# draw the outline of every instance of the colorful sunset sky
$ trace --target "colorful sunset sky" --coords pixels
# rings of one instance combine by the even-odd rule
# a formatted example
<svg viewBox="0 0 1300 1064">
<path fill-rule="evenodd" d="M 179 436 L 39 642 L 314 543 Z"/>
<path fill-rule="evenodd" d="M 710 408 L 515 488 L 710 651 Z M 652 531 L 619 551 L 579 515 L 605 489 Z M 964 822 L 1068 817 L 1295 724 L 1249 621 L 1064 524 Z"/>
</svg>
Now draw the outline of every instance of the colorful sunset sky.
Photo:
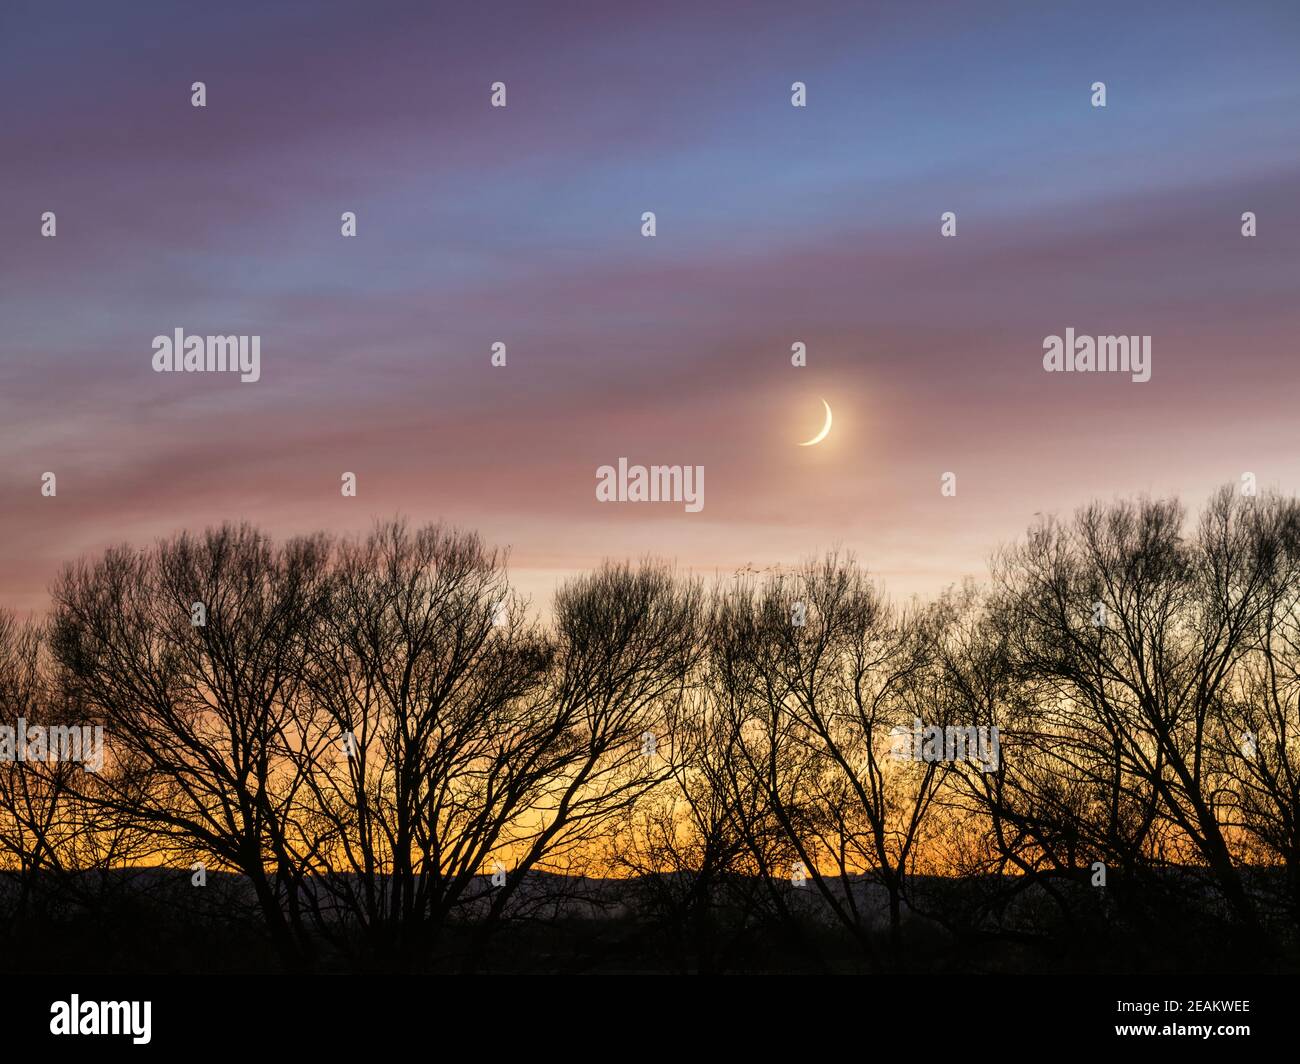
<svg viewBox="0 0 1300 1064">
<path fill-rule="evenodd" d="M 989 553 L 1045 513 L 1067 514 L 1089 499 L 1177 492 L 1191 505 L 1249 470 L 1263 488 L 1300 488 L 1300 4 L 1268 3 L 499 3 L 270 3 L 236 12 L 216 3 L 4 3 L 0 21 L 0 607 L 39 612 L 58 566 L 85 553 L 236 519 L 277 533 L 365 531 L 376 518 L 445 519 L 509 547 L 516 584 L 544 601 L 555 581 L 609 557 L 662 555 L 703 573 L 794 562 L 836 545 L 851 550 L 897 594 L 927 593 L 984 571 Z M 1043 338 L 1065 331 L 1151 335 L 1152 379 L 1043 372 Z M 175 330 L 261 336 L 262 377 L 153 373 L 151 339 Z M 625 456 L 632 462 L 705 466 L 705 507 L 597 503 L 594 471 Z M 798 447 L 821 426 L 823 397 L 836 417 L 824 444 Z M 340 236 L 341 212 L 357 212 L 358 237 Z M 507 84 L 508 107 L 490 107 L 492 82 Z M 957 212 L 957 236 L 940 236 L 941 212 Z M 341 497 L 342 472 L 357 473 L 358 497 Z M 790 106 L 793 81 L 807 83 L 807 108 Z M 191 107 L 192 82 L 206 82 L 207 108 Z M 57 213 L 57 237 L 40 236 L 43 211 Z M 58 497 L 41 497 L 44 471 L 58 474 Z M 489 364 L 494 341 L 508 344 L 507 367 Z M 790 366 L 793 342 L 807 343 L 808 366 Z M 657 213 L 657 236 L 641 236 L 641 212 Z M 1242 212 L 1256 212 L 1258 236 L 1241 236 Z M 1090 106 L 1093 82 L 1106 82 L 1107 107 Z M 940 495 L 942 473 L 957 473 L 957 496 Z"/>
</svg>

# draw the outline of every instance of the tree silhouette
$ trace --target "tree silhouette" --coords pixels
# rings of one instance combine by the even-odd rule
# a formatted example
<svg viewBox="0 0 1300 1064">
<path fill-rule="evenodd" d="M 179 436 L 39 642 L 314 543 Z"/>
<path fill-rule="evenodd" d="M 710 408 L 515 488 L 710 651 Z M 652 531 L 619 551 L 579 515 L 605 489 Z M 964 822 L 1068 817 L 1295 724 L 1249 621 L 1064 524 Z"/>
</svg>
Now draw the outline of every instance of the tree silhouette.
<svg viewBox="0 0 1300 1064">
<path fill-rule="evenodd" d="M 563 585 L 544 622 L 510 589 L 505 557 L 471 532 L 382 522 L 360 538 L 311 535 L 277 544 L 256 528 L 230 525 L 136 549 L 124 545 L 65 568 L 53 587 L 50 617 L 21 625 L 0 613 L 0 725 L 103 727 L 107 755 L 98 772 L 62 758 L 0 760 L 0 895 L 12 928 L 43 928 L 88 912 L 109 923 L 134 906 L 178 905 L 181 919 L 238 922 L 245 902 L 285 969 L 349 966 L 377 971 L 519 966 L 521 943 L 544 943 L 542 965 L 607 963 L 602 958 L 719 972 L 735 966 L 904 969 L 934 965 L 940 934 L 967 964 L 975 949 L 1082 954 L 1121 947 L 1119 929 L 1143 949 L 1193 952 L 1220 943 L 1244 963 L 1274 963 L 1294 950 L 1300 924 L 1300 505 L 1277 495 L 1212 497 L 1191 525 L 1177 501 L 1116 502 L 1044 522 L 995 555 L 986 587 L 967 583 L 928 602 L 894 606 L 852 557 L 835 553 L 791 569 L 748 570 L 708 587 L 656 561 L 608 563 Z M 997 731 L 999 757 L 977 765 L 959 746 L 917 756 L 916 727 Z M 223 880 L 206 908 L 158 888 L 197 862 Z"/>
</svg>

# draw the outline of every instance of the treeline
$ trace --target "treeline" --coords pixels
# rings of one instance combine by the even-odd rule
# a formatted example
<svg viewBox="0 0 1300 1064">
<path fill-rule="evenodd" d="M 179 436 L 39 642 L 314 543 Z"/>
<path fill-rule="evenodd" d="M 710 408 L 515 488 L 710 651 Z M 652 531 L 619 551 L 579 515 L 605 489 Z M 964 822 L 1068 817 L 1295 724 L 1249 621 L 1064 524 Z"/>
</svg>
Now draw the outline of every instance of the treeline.
<svg viewBox="0 0 1300 1064">
<path fill-rule="evenodd" d="M 0 760 L 0 906 L 11 937 L 75 908 L 102 911 L 125 869 L 164 865 L 184 887 L 235 872 L 277 962 L 290 970 L 334 965 L 405 970 L 491 965 L 499 941 L 527 942 L 611 904 L 643 964 L 696 971 L 765 966 L 765 953 L 800 966 L 900 970 L 923 963 L 974 966 L 980 952 L 1016 950 L 1020 967 L 1100 942 L 1122 942 L 1130 964 L 1197 947 L 1250 964 L 1288 965 L 1300 925 L 1300 504 L 1282 496 L 1240 497 L 1222 490 L 1192 523 L 1175 501 L 1091 505 L 1066 522 L 1048 521 L 996 555 L 986 585 L 956 589 L 932 602 L 894 605 L 850 556 L 705 584 L 658 562 L 609 563 L 558 590 L 544 624 L 509 589 L 504 555 L 468 532 L 387 522 L 360 541 L 316 535 L 278 544 L 254 528 L 229 526 L 75 563 L 54 582 L 49 616 L 25 625 L 0 617 L 0 725 L 99 725 L 106 750 L 100 772 L 69 761 Z M 897 735 L 924 727 L 998 729 L 998 761 L 897 756 Z"/>
</svg>

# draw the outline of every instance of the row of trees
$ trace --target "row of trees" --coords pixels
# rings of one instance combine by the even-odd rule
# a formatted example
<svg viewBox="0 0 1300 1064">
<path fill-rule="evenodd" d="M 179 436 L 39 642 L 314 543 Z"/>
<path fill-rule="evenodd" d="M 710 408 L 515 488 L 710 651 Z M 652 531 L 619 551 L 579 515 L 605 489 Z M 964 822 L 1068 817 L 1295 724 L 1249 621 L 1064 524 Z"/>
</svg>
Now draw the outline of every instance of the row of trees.
<svg viewBox="0 0 1300 1064">
<path fill-rule="evenodd" d="M 16 885 L 15 916 L 26 919 L 50 892 L 84 892 L 115 869 L 150 864 L 239 872 L 284 966 L 313 966 L 323 950 L 382 967 L 419 967 L 437 954 L 454 928 L 461 958 L 471 965 L 505 923 L 557 910 L 556 894 L 619 877 L 623 898 L 689 967 L 721 967 L 737 941 L 758 931 L 832 926 L 868 966 L 904 968 L 916 913 L 963 940 L 1034 936 L 1050 925 L 1085 933 L 1099 920 L 1150 921 L 1173 905 L 1223 923 L 1260 956 L 1283 949 L 1300 921 L 1300 507 L 1285 497 L 1240 498 L 1222 491 L 1191 528 L 1177 503 L 1145 501 L 1087 508 L 1068 523 L 1047 522 L 995 557 L 988 586 L 956 589 L 933 602 L 896 607 L 850 558 L 832 555 L 799 568 L 704 585 L 658 563 L 609 564 L 562 587 L 542 623 L 509 590 L 503 556 L 466 532 L 385 523 L 360 542 L 317 535 L 277 545 L 251 527 L 227 527 L 71 565 L 55 583 L 50 616 L 25 626 L 0 618 L 0 721 L 102 725 L 108 754 L 98 774 L 68 762 L 0 762 L 0 858 Z M 893 757 L 893 736 L 916 723 L 999 730 L 998 764 Z"/>
</svg>

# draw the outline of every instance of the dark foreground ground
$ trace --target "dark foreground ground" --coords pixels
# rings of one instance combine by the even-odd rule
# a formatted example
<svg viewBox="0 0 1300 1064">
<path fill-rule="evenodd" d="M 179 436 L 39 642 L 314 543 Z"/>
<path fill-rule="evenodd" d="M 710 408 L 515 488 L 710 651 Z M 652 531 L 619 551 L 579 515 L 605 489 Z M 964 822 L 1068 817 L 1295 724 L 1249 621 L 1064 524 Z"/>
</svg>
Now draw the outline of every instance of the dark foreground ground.
<svg viewBox="0 0 1300 1064">
<path fill-rule="evenodd" d="M 1054 883 L 1047 891 L 1007 877 L 959 881 L 917 876 L 909 885 L 899 941 L 890 937 L 886 894 L 875 883 L 854 883 L 853 900 L 862 916 L 860 934 L 843 927 L 813 887 L 736 879 L 699 892 L 683 877 L 650 877 L 634 880 L 575 880 L 536 874 L 506 920 L 485 937 L 480 910 L 472 906 L 448 921 L 431 943 L 400 950 L 352 923 L 331 918 L 327 931 L 313 925 L 303 936 L 306 955 L 290 964 L 274 947 L 247 884 L 238 876 L 210 873 L 206 887 L 194 888 L 188 871 L 152 869 L 51 881 L 22 895 L 15 876 L 0 872 L 0 972 L 61 974 L 279 972 L 291 967 L 327 972 L 388 970 L 581 973 L 786 972 L 1049 973 L 1298 972 L 1300 959 L 1295 926 L 1276 894 L 1281 885 L 1268 870 L 1252 873 L 1251 885 L 1265 918 L 1265 936 L 1246 934 L 1194 872 L 1169 874 L 1161 883 L 1115 884 L 1101 891 L 1081 883 Z"/>
</svg>

